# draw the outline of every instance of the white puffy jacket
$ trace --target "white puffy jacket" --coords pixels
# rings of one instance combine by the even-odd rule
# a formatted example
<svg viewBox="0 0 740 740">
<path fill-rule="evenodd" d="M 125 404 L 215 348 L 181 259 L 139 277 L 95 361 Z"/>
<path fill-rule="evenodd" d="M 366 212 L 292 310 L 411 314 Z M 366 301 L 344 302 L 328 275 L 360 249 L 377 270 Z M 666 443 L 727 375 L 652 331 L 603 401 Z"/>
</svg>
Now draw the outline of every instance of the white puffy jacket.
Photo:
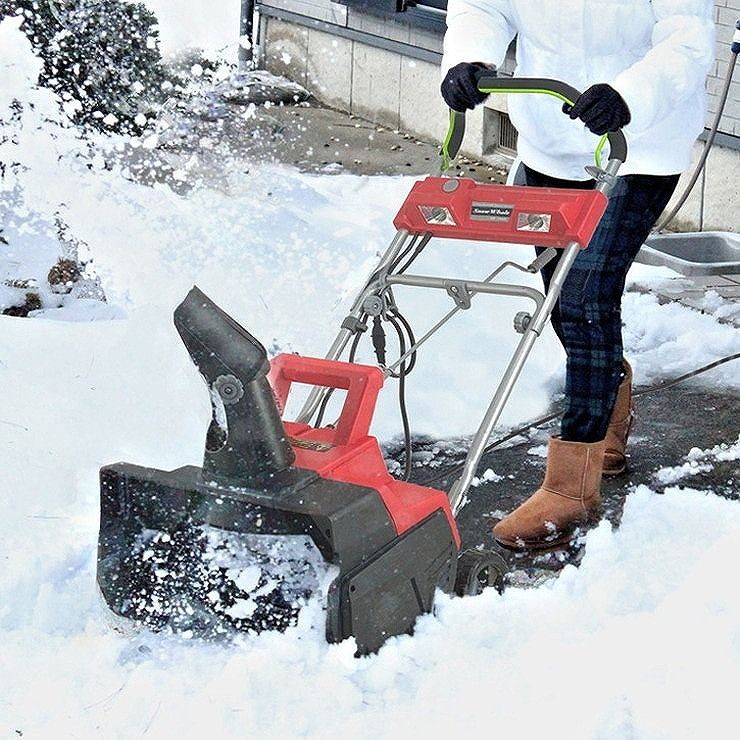
<svg viewBox="0 0 740 740">
<path fill-rule="evenodd" d="M 705 125 L 705 79 L 715 54 L 714 10 L 712 0 L 449 0 L 442 73 L 458 63 L 478 61 L 501 65 L 511 40 L 518 34 L 516 76 L 559 78 L 582 91 L 594 83 L 609 83 L 623 96 L 631 111 L 632 121 L 625 129 L 631 151 L 621 173 L 674 174 L 689 168 L 692 146 Z M 561 112 L 562 104 L 550 96 L 517 94 L 508 96 L 509 116 L 519 132 L 519 155 L 528 166 L 554 177 L 585 180 L 584 166 L 593 162 L 593 153 L 599 138 Z"/>
</svg>

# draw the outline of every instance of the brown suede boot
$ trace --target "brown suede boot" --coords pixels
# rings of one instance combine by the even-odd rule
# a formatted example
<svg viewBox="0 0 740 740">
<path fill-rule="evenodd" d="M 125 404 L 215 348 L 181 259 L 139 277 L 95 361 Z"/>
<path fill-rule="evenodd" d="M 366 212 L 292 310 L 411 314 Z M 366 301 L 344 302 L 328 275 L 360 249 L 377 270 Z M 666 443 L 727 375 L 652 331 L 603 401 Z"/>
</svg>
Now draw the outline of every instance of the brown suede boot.
<svg viewBox="0 0 740 740">
<path fill-rule="evenodd" d="M 587 443 L 571 442 L 552 437 L 549 443 L 546 473 L 542 486 L 518 508 L 498 523 L 493 529 L 494 538 L 503 546 L 515 549 L 546 549 L 568 541 L 577 525 L 589 523 L 597 518 L 600 511 L 600 486 L 605 442 Z"/>
<path fill-rule="evenodd" d="M 625 376 L 619 387 L 616 400 L 605 439 L 606 445 L 604 457 L 603 476 L 614 476 L 623 473 L 626 469 L 626 460 L 625 453 L 627 442 L 635 417 L 634 406 L 632 398 L 632 382 L 633 376 L 631 367 L 627 361 L 623 360 Z"/>
</svg>

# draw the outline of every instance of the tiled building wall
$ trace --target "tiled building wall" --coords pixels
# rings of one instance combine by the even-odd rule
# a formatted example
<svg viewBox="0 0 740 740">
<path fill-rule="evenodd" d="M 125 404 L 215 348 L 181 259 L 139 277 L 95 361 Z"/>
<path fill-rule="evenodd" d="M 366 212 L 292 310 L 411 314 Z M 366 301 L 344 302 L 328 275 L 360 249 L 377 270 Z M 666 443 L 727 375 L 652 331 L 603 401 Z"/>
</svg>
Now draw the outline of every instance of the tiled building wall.
<svg viewBox="0 0 740 740">
<path fill-rule="evenodd" d="M 735 29 L 735 25 L 740 16 L 740 0 L 715 0 L 715 8 L 717 27 L 717 58 L 707 80 L 707 90 L 709 98 L 709 113 L 711 119 L 716 114 L 720 96 L 728 70 L 730 54 L 729 48 Z M 737 73 L 731 87 L 727 103 L 719 131 L 732 135 L 740 137 L 740 73 Z"/>
</svg>

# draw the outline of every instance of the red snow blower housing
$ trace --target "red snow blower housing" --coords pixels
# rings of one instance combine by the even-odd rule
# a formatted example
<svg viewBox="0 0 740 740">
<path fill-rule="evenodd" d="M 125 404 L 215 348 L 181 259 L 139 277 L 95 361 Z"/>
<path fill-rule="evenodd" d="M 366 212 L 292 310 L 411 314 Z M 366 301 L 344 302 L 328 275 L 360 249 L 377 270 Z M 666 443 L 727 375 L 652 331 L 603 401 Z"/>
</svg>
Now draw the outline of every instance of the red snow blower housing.
<svg viewBox="0 0 740 740">
<path fill-rule="evenodd" d="M 208 526 L 244 534 L 307 534 L 326 561 L 341 568 L 328 597 L 327 638 L 337 642 L 353 634 L 365 650 L 376 650 L 390 633 L 409 630 L 418 614 L 430 611 L 435 588 L 451 589 L 454 582 L 459 538 L 446 494 L 393 479 L 388 472 L 376 440 L 367 434 L 383 375 L 379 368 L 281 354 L 269 365 L 264 348 L 195 287 L 175 313 L 175 323 L 195 363 L 211 389 L 213 412 L 202 469 L 188 466 L 169 473 L 122 464 L 104 468 L 101 473 L 102 504 L 99 581 L 106 599 L 121 616 L 160 617 L 163 610 L 139 609 L 138 597 L 149 598 L 141 578 L 146 572 L 146 559 L 131 570 L 118 565 L 138 549 L 163 572 L 157 600 L 162 606 L 170 585 L 172 570 L 189 569 L 203 554 L 193 541 L 177 542 L 182 532 Z M 284 405 L 290 385 L 297 382 L 348 390 L 337 428 L 316 429 L 304 424 L 282 423 L 275 400 Z M 205 615 L 191 605 L 190 615 L 181 604 L 168 603 L 172 615 L 164 614 L 165 623 L 202 630 Z M 141 532 L 167 532 L 167 549 L 185 545 L 164 563 L 150 537 L 140 544 Z M 206 609 L 213 584 L 207 578 L 199 600 Z M 188 580 L 187 573 L 175 573 L 175 579 Z M 199 588 L 195 580 L 185 588 Z"/>
<path fill-rule="evenodd" d="M 325 360 L 281 354 L 270 362 L 262 345 L 195 287 L 175 311 L 175 326 L 208 387 L 213 407 L 202 468 L 187 466 L 168 472 L 121 463 L 101 469 L 101 514 L 97 580 L 108 606 L 117 614 L 156 629 L 167 628 L 209 636 L 232 630 L 284 629 L 295 622 L 301 605 L 323 585 L 316 563 L 328 563 L 336 568 L 326 594 L 326 637 L 335 643 L 353 635 L 362 654 L 377 650 L 388 637 L 410 631 L 417 617 L 431 610 L 436 589 L 466 594 L 500 583 L 506 564 L 496 551 L 476 550 L 461 553 L 455 516 L 463 504 L 485 446 L 532 347 L 548 319 L 577 252 L 587 246 L 606 207 L 608 194 L 627 151 L 622 134 L 610 134 L 611 156 L 606 169 L 589 168 L 598 183 L 594 191 L 552 190 L 477 184 L 468 180 L 431 177 L 415 185 L 396 218 L 397 234 L 353 306 Z M 448 493 L 395 479 L 389 474 L 377 441 L 368 434 L 377 398 L 386 377 L 406 378 L 418 348 L 457 312 L 469 309 L 476 294 L 494 294 L 531 299 L 534 313 L 517 315 L 514 328 L 523 336 L 470 448 L 463 473 Z M 482 281 L 408 275 L 410 265 L 434 236 L 495 242 L 534 243 L 551 248 L 526 267 L 507 262 Z M 418 341 L 398 310 L 393 292 L 395 285 L 445 290 L 456 306 Z M 579 93 L 557 81 L 483 78 L 478 86 L 484 91 L 549 91 L 563 100 L 574 101 Z M 557 255 L 561 256 L 547 296 L 527 286 L 497 282 L 495 278 L 506 266 L 533 273 Z M 371 319 L 379 368 L 353 363 L 355 350 Z M 281 419 L 293 384 L 313 386 L 296 422 Z M 393 365 L 385 361 L 384 337 L 377 329 L 386 320 L 399 332 L 401 356 Z M 452 113 L 450 131 L 442 149 L 446 164 L 455 156 L 462 139 L 464 116 Z M 336 423 L 322 424 L 329 396 L 336 389 L 347 391 Z M 339 361 L 350 345 L 350 362 Z"/>
</svg>

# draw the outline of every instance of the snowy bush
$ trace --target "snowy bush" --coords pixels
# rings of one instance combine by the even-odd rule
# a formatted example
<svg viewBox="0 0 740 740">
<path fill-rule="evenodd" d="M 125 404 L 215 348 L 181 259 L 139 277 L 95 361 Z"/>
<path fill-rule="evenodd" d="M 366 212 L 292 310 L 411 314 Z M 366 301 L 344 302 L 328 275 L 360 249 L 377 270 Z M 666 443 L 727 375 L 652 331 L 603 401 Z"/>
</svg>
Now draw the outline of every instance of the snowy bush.
<svg viewBox="0 0 740 740">
<path fill-rule="evenodd" d="M 39 293 L 53 293 L 46 282 L 49 269 L 61 258 L 76 260 L 78 249 L 62 231 L 64 226 L 61 212 L 65 206 L 49 186 L 69 173 L 71 167 L 87 171 L 94 163 L 89 147 L 65 111 L 68 107 L 56 93 L 37 84 L 44 62 L 34 53 L 30 40 L 19 30 L 20 18 L 7 18 L 0 21 L 0 164 L 0 305 L 0 312 L 20 308 L 19 316 L 38 308 Z"/>
<path fill-rule="evenodd" d="M 20 16 L 23 20 L 21 27 L 31 41 L 34 50 L 43 61 L 39 82 L 57 92 L 65 103 L 65 110 L 78 122 L 117 132 L 138 132 L 146 124 L 147 114 L 162 97 L 161 87 L 164 77 L 161 61 L 156 17 L 143 4 L 116 0 L 0 0 L 0 19 L 6 16 Z"/>
</svg>

